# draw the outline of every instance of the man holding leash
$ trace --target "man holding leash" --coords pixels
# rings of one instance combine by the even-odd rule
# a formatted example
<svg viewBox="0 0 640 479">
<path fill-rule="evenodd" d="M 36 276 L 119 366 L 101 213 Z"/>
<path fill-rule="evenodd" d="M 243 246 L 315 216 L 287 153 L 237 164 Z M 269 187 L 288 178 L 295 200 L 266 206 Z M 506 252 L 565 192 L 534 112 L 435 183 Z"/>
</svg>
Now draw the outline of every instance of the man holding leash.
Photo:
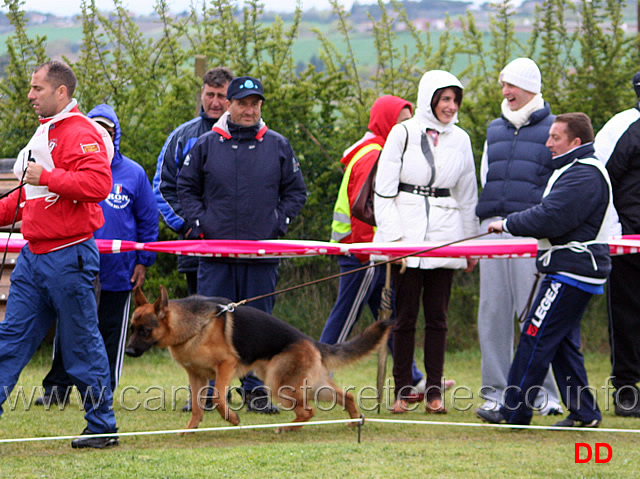
<svg viewBox="0 0 640 479">
<path fill-rule="evenodd" d="M 92 234 L 105 223 L 99 202 L 107 198 L 112 182 L 110 163 L 113 156 L 113 143 L 104 129 L 80 113 L 73 95 L 77 80 L 71 68 L 62 62 L 52 61 L 38 66 L 32 76 L 29 97 L 41 124 L 28 144 L 20 153 L 14 167 L 14 173 L 26 185 L 0 201 L 0 224 L 9 224 L 16 219 L 22 219 L 22 233 L 29 243 L 23 247 L 12 275 L 5 319 L 0 324 L 0 409 L 17 382 L 20 374 L 57 318 L 57 340 L 65 369 L 81 394 L 88 424 L 80 436 L 72 441 L 73 448 L 103 448 L 118 445 L 118 436 L 94 437 L 98 434 L 112 434 L 117 431 L 115 416 L 112 407 L 109 366 L 104 343 L 99 331 L 94 283 L 99 267 L 99 254 Z"/>
<path fill-rule="evenodd" d="M 145 171 L 138 163 L 126 157 L 120 152 L 121 130 L 119 120 L 113 108 L 105 104 L 99 104 L 86 115 L 104 127 L 111 137 L 114 145 L 114 155 L 111 165 L 113 187 L 108 197 L 100 203 L 105 220 L 104 225 L 94 233 L 97 239 L 124 240 L 145 243 L 157 241 L 158 233 L 158 211 L 153 192 Z M 144 284 L 147 267 L 153 264 L 156 254 L 148 251 L 131 251 L 115 254 L 100 254 L 100 269 L 97 295 L 99 328 L 104 341 L 109 361 L 112 391 L 116 390 L 122 370 L 129 317 L 131 290 Z M 43 381 L 44 395 L 35 401 L 36 405 L 49 405 L 68 401 L 72 384 L 71 380 L 65 371 L 59 347 L 55 347 L 51 369 Z"/>
<path fill-rule="evenodd" d="M 611 223 L 614 219 L 611 184 L 607 173 L 601 162 L 594 158 L 593 131 L 589 117 L 583 113 L 569 113 L 557 116 L 552 124 L 546 144 L 552 154 L 553 173 L 548 182 L 540 203 L 525 210 L 509 214 L 506 219 L 492 222 L 488 226 L 488 231 L 497 232 L 507 231 L 516 236 L 529 236 L 538 238 L 537 269 L 545 275 L 536 298 L 528 314 L 509 374 L 504 402 L 498 411 L 481 408 L 476 410 L 476 415 L 488 423 L 530 424 L 535 400 L 551 363 L 563 402 L 571 412 L 568 417 L 553 426 L 597 428 L 603 418 L 590 390 L 583 356 L 580 350 L 580 322 L 591 296 L 602 292 L 611 268 L 608 240 Z"/>
<path fill-rule="evenodd" d="M 261 117 L 261 106 L 265 99 L 261 82 L 254 78 L 246 76 L 232 79 L 227 90 L 227 112 L 221 116 L 211 132 L 203 134 L 186 157 L 178 179 L 178 193 L 188 228 L 187 238 L 198 239 L 255 240 L 274 239 L 284 236 L 291 221 L 301 210 L 306 200 L 306 189 L 298 161 L 288 140 L 277 132 L 268 129 Z M 198 268 L 198 295 L 216 296 L 238 301 L 275 291 L 278 274 L 278 259 L 251 260 L 201 257 Z M 262 383 L 251 374 L 243 380 L 244 398 L 249 410 L 260 412 L 278 412 L 277 408 L 270 404 L 268 395 L 262 388 Z M 272 312 L 275 300 L 273 295 L 249 304 L 268 313 Z"/>
</svg>

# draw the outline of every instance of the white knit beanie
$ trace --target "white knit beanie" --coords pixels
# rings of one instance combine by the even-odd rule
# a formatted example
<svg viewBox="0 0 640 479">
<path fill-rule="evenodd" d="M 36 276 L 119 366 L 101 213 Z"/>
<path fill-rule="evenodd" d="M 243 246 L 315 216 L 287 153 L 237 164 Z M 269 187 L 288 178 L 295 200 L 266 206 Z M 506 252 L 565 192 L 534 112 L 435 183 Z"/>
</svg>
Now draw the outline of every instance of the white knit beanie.
<svg viewBox="0 0 640 479">
<path fill-rule="evenodd" d="M 541 74 L 539 69 L 535 62 L 528 58 L 517 58 L 504 67 L 499 76 L 499 83 L 506 82 L 532 93 L 537 94 L 541 92 Z"/>
</svg>

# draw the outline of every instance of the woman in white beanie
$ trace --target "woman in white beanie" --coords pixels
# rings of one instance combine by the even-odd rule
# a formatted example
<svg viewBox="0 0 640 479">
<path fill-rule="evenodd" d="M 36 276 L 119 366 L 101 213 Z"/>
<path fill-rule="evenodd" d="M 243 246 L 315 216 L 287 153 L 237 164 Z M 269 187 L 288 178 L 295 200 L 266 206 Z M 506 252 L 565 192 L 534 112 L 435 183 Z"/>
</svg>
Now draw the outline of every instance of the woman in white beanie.
<svg viewBox="0 0 640 479">
<path fill-rule="evenodd" d="M 373 241 L 384 242 L 400 241 L 415 243 L 426 241 L 449 242 L 475 234 L 478 228 L 475 213 L 477 189 L 474 163 L 469 135 L 455 125 L 463 94 L 463 86 L 455 76 L 445 71 L 433 70 L 424 74 L 419 85 L 417 107 L 414 116 L 391 130 L 380 156 L 376 179 L 374 208 L 378 227 Z M 424 354 L 427 379 L 425 396 L 427 413 L 447 413 L 442 397 L 443 372 L 447 329 L 447 312 L 454 269 L 472 270 L 477 261 L 455 258 L 425 258 L 411 257 L 406 260 L 406 271 L 402 274 L 400 265 L 394 265 L 392 270 L 396 307 L 396 316 L 393 331 L 395 401 L 392 412 L 401 413 L 408 411 L 408 397 L 412 392 L 411 366 L 414 353 L 416 324 L 421 298 L 425 317 L 425 331 Z"/>
</svg>

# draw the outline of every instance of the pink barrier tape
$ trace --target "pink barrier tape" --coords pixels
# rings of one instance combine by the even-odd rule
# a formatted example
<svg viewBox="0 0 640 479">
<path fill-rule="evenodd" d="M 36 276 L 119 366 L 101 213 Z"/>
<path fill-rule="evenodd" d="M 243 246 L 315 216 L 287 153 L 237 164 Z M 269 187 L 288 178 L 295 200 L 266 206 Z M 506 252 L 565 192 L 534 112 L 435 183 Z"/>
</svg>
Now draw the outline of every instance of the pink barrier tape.
<svg viewBox="0 0 640 479">
<path fill-rule="evenodd" d="M 247 240 L 182 240 L 180 241 L 169 241 L 150 243 L 145 244 L 144 250 L 185 255 L 240 258 L 251 257 L 288 257 L 345 254 L 344 246 L 337 243 L 332 243 L 316 241 L 294 240 L 251 241 Z"/>
<path fill-rule="evenodd" d="M 346 244 L 301 240 L 271 240 L 259 241 L 237 240 L 183 240 L 143 243 L 121 240 L 96 240 L 100 253 L 115 253 L 140 250 L 181 255 L 236 258 L 299 257 L 325 255 L 364 254 L 390 256 L 401 256 L 435 247 L 443 243 L 435 242 L 409 243 L 366 243 Z M 471 240 L 433 250 L 418 256 L 441 257 L 504 258 L 535 257 L 537 250 L 536 240 L 526 238 L 505 240 Z M 612 236 L 609 241 L 611 255 L 635 254 L 640 252 L 640 235 Z M 0 249 L 4 249 L 6 244 L 9 252 L 19 252 L 26 243 L 24 239 L 10 239 L 7 246 L 7 240 L 0 238 Z"/>
</svg>

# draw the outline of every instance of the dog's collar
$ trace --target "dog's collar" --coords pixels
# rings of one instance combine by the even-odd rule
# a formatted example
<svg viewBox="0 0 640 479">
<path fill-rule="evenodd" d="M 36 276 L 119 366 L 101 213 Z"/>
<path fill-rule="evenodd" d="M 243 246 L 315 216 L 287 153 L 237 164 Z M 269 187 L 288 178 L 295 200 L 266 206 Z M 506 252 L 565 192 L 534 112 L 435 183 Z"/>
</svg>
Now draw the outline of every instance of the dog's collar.
<svg viewBox="0 0 640 479">
<path fill-rule="evenodd" d="M 236 307 L 239 304 L 235 303 L 230 303 L 226 305 L 221 305 L 219 306 L 220 310 L 216 316 L 217 317 L 227 312 L 232 313 L 234 312 Z"/>
</svg>

